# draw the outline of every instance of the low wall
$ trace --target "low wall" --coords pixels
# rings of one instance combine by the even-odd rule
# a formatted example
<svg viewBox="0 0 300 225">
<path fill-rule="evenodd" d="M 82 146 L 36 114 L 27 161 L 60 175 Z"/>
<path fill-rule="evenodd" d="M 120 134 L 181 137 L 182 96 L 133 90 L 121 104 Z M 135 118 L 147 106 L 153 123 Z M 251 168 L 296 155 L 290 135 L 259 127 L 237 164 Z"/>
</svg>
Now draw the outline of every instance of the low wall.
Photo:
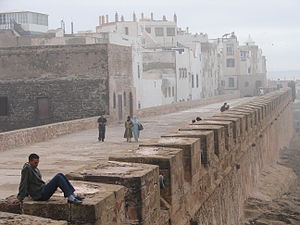
<svg viewBox="0 0 300 225">
<path fill-rule="evenodd" d="M 294 133 L 292 107 L 292 94 L 291 89 L 283 89 L 278 91 L 254 98 L 250 101 L 201 121 L 181 127 L 177 131 L 142 144 L 139 148 L 126 153 L 110 157 L 108 162 L 103 162 L 96 165 L 86 165 L 82 168 L 67 175 L 68 179 L 103 184 L 117 184 L 124 187 L 124 196 L 117 197 L 116 193 L 109 194 L 114 200 L 109 205 L 103 202 L 97 207 L 98 213 L 105 213 L 107 206 L 112 207 L 109 212 L 112 214 L 105 223 L 91 223 L 102 225 L 112 224 L 117 225 L 129 224 L 142 225 L 240 225 L 245 201 L 255 189 L 261 173 L 264 168 L 278 161 L 280 149 L 288 145 Z M 50 218 L 54 218 L 65 213 L 67 206 L 65 204 L 57 207 L 56 211 L 45 210 L 44 215 Z M 24 210 L 25 214 L 40 215 L 39 203 L 30 203 L 33 210 L 29 210 L 29 204 L 25 202 L 28 206 Z M 0 203 L 0 211 L 18 212 L 19 208 Z M 82 211 L 90 206 L 84 203 L 81 207 Z M 122 216 L 125 221 L 118 221 L 114 218 Z M 79 225 L 80 219 L 71 221 Z M 50 200 L 45 205 L 55 203 Z M 60 219 L 69 220 L 66 216 Z"/>
<path fill-rule="evenodd" d="M 22 129 L 6 132 L 0 133 L 0 151 L 4 151 L 18 147 L 27 145 L 48 140 L 79 131 L 96 128 L 97 124 L 96 122 L 98 117 L 92 117 L 88 118 L 62 122 L 50 124 L 29 128 Z M 142 109 L 137 111 L 136 115 L 140 118 L 158 115 L 165 114 L 200 106 L 201 105 L 205 105 L 232 99 L 240 97 L 238 93 L 231 94 L 213 97 L 205 99 L 179 103 L 175 104 L 161 106 Z M 118 122 L 116 121 L 111 121 L 107 115 L 108 122 L 111 123 Z"/>
<path fill-rule="evenodd" d="M 206 105 L 233 99 L 241 97 L 239 91 L 237 91 L 232 93 L 223 95 L 206 98 L 205 99 L 182 102 L 174 104 L 163 105 L 159 106 L 146 108 L 138 110 L 137 111 L 136 113 L 139 118 L 153 116 L 172 113 L 192 108 L 201 106 L 202 105 Z"/>
</svg>

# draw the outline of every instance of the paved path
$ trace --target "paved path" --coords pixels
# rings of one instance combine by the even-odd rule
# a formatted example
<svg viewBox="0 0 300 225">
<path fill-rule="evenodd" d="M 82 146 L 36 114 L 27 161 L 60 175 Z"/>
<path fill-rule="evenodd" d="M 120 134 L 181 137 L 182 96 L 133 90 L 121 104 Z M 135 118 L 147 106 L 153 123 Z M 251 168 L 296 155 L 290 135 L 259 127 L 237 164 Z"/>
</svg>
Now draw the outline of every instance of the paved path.
<svg viewBox="0 0 300 225">
<path fill-rule="evenodd" d="M 36 153 L 40 156 L 40 163 L 39 167 L 43 175 L 43 180 L 48 180 L 58 172 L 67 173 L 80 168 L 88 164 L 102 160 L 107 160 L 108 156 L 138 147 L 138 142 L 127 143 L 123 137 L 124 125 L 122 123 L 109 126 L 107 128 L 106 138 L 104 143 L 98 142 L 97 138 L 98 132 L 97 128 L 75 133 L 51 140 L 10 150 L 4 152 L 0 152 L 0 199 L 4 198 L 17 193 L 20 176 L 20 171 L 29 154 Z M 144 129 L 141 133 L 141 137 L 140 142 L 146 141 L 152 138 L 156 138 L 171 131 L 177 131 L 179 127 L 184 126 L 197 116 L 204 118 L 212 115 L 218 112 L 222 103 L 217 103 L 170 114 L 146 118 L 142 119 Z M 231 107 L 249 101 L 249 97 L 228 101 Z"/>
</svg>

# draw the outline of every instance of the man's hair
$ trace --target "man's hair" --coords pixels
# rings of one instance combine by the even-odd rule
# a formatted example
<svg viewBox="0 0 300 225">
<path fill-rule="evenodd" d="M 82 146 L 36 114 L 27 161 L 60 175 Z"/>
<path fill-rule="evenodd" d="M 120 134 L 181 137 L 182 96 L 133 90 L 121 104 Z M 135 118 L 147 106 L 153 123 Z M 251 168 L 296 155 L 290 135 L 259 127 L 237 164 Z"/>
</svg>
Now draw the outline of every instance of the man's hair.
<svg viewBox="0 0 300 225">
<path fill-rule="evenodd" d="M 39 156 L 37 154 L 33 153 L 29 155 L 29 161 L 33 159 L 39 159 Z"/>
</svg>

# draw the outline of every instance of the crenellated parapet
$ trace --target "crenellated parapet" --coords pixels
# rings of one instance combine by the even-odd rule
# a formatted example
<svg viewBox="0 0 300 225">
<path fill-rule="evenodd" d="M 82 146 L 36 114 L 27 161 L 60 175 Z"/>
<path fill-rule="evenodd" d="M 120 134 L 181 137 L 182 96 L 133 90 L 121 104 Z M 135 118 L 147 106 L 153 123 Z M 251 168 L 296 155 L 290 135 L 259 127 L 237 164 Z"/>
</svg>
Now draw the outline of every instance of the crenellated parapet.
<svg viewBox="0 0 300 225">
<path fill-rule="evenodd" d="M 176 131 L 166 134 L 161 137 L 142 144 L 136 149 L 111 156 L 108 162 L 94 165 L 83 165 L 83 168 L 66 175 L 71 179 L 91 185 L 90 189 L 95 191 L 93 195 L 83 190 L 84 195 L 92 199 L 80 206 L 69 206 L 65 204 L 59 204 L 60 200 L 56 200 L 43 203 L 25 202 L 25 214 L 28 214 L 56 219 L 59 214 L 61 219 L 70 221 L 67 215 L 75 211 L 79 213 L 88 212 L 89 221 L 84 222 L 74 215 L 71 223 L 78 224 L 121 225 L 125 224 L 144 225 L 157 225 L 220 224 L 225 225 L 240 224 L 240 219 L 243 215 L 243 205 L 248 196 L 254 191 L 260 174 L 264 167 L 277 162 L 280 149 L 288 144 L 293 135 L 292 104 L 292 94 L 291 89 L 281 89 L 281 90 L 251 99 L 246 103 L 192 124 L 187 124 Z M 55 210 L 50 213 L 44 207 L 43 215 L 37 209 L 43 204 L 48 205 L 49 209 L 55 205 Z M 4 203 L 0 203 L 0 211 L 12 211 Z"/>
</svg>

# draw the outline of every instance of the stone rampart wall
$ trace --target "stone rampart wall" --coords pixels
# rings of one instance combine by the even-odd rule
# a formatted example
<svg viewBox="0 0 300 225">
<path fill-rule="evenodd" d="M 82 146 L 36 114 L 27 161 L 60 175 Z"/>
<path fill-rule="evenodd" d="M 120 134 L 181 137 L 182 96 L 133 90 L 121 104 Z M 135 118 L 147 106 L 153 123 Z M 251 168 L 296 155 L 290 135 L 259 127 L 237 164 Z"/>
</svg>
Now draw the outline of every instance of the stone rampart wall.
<svg viewBox="0 0 300 225">
<path fill-rule="evenodd" d="M 137 149 L 126 154 L 114 155 L 109 162 L 86 166 L 67 175 L 69 179 L 74 180 L 79 184 L 92 185 L 98 191 L 106 185 L 110 185 L 110 191 L 105 192 L 110 198 L 93 197 L 93 204 L 85 203 L 79 207 L 69 208 L 65 205 L 54 200 L 41 204 L 37 202 L 25 201 L 23 205 L 23 210 L 25 214 L 66 220 L 78 224 L 86 223 L 108 225 L 106 224 L 121 225 L 125 224 L 140 225 L 224 225 L 240 224 L 240 220 L 243 215 L 243 205 L 250 193 L 254 191 L 260 173 L 265 166 L 276 162 L 281 148 L 287 146 L 294 133 L 292 114 L 292 94 L 290 89 L 283 89 L 253 99 L 247 103 L 241 105 L 202 121 L 179 128 L 177 132 L 168 134 L 143 144 Z M 0 202 L 0 211 L 19 212 L 19 208 Z M 56 206 L 55 210 L 47 210 L 47 205 L 52 207 Z M 86 195 L 90 200 L 91 194 L 87 192 Z M 78 215 L 86 215 L 79 219 Z M 112 194 L 113 186 L 116 186 Z"/>
<path fill-rule="evenodd" d="M 91 117 L 82 119 L 67 121 L 49 124 L 41 126 L 22 129 L 6 132 L 0 133 L 0 151 L 4 151 L 18 147 L 43 141 L 52 139 L 64 135 L 72 133 L 83 130 L 95 128 L 97 127 L 96 120 L 97 122 L 97 117 Z M 168 105 L 148 108 L 139 110 L 137 110 L 137 116 L 140 118 L 151 116 L 165 114 L 178 111 L 183 110 L 201 105 L 205 105 L 213 103 L 227 100 L 236 98 L 240 95 L 237 93 L 226 95 L 208 98 L 203 100 L 199 100 Z M 108 121 L 110 123 L 117 122 L 118 118 L 109 116 Z M 1 123 L 1 117 L 0 120 Z"/>
</svg>

